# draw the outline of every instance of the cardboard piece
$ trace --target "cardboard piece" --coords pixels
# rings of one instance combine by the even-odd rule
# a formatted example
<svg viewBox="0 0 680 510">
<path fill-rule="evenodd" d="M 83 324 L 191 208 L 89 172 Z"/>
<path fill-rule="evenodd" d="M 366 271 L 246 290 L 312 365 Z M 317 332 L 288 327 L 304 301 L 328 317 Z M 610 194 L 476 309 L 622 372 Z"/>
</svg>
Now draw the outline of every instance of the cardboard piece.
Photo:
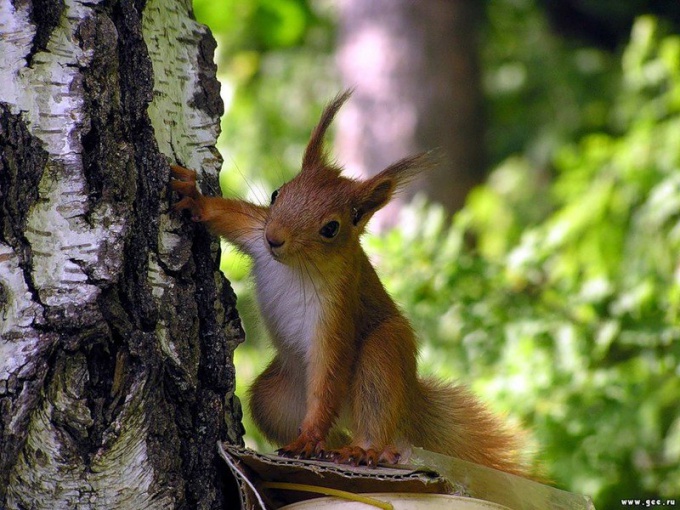
<svg viewBox="0 0 680 510">
<path fill-rule="evenodd" d="M 263 510 L 276 509 L 286 504 L 321 496 L 321 494 L 284 490 L 268 489 L 262 486 L 267 482 L 284 482 L 310 485 L 335 489 L 356 493 L 379 492 L 401 492 L 450 494 L 467 495 L 433 470 L 423 467 L 406 466 L 369 468 L 338 465 L 329 462 L 289 459 L 273 455 L 260 454 L 250 449 L 219 443 L 218 448 L 220 455 L 228 465 L 236 478 L 241 489 L 242 508 L 248 510 Z"/>
</svg>

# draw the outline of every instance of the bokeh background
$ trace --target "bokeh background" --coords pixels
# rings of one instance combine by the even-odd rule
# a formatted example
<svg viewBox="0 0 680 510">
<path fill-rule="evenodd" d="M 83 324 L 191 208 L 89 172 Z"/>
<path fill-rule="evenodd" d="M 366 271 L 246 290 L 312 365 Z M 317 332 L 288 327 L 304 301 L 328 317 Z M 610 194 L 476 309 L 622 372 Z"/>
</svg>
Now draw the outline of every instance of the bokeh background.
<svg viewBox="0 0 680 510">
<path fill-rule="evenodd" d="M 219 147 L 225 159 L 221 180 L 224 194 L 266 203 L 271 192 L 298 171 L 304 145 L 324 103 L 348 86 L 356 91 L 335 125 L 332 153 L 351 175 L 368 175 L 417 150 L 435 149 L 440 164 L 375 223 L 364 243 L 386 286 L 413 322 L 421 340 L 421 371 L 466 382 L 496 410 L 532 432 L 541 463 L 558 487 L 592 496 L 598 509 L 620 508 L 622 499 L 675 498 L 680 505 L 680 36 L 680 3 L 675 0 L 422 0 L 193 0 L 196 18 L 211 28 L 218 42 L 218 72 L 226 108 Z M 247 387 L 271 356 L 265 332 L 260 328 L 248 276 L 248 260 L 225 247 L 222 268 L 235 287 L 248 339 L 236 352 L 238 391 L 244 402 Z M 249 420 L 246 411 L 247 444 L 270 451 Z"/>
</svg>

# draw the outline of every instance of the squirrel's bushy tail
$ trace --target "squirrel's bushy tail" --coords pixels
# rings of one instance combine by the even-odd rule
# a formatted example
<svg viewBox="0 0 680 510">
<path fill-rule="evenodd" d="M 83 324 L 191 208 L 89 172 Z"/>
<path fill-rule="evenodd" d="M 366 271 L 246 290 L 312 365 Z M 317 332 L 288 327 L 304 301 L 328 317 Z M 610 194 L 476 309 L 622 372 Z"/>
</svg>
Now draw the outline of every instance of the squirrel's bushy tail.
<svg viewBox="0 0 680 510">
<path fill-rule="evenodd" d="M 524 445 L 524 439 L 522 431 L 514 431 L 506 425 L 490 411 L 464 386 L 454 385 L 428 378 L 419 380 L 418 389 L 418 406 L 413 410 L 415 413 L 411 440 L 413 444 L 438 453 L 455 457 L 521 476 L 530 476 L 529 469 L 522 461 Z"/>
</svg>

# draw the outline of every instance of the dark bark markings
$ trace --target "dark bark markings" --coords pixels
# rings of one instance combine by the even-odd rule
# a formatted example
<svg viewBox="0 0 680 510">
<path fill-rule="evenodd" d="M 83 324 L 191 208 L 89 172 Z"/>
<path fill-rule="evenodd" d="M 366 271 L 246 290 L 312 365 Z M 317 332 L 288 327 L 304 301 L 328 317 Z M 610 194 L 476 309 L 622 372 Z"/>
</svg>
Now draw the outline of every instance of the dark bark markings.
<svg viewBox="0 0 680 510">
<path fill-rule="evenodd" d="M 0 154 L 0 263 L 9 264 L 18 263 L 12 269 L 3 265 L 4 276 L 22 284 L 11 288 L 0 279 L 0 320 L 4 321 L 19 308 L 16 301 L 21 299 L 22 289 L 31 295 L 33 302 L 22 310 L 22 317 L 16 317 L 19 327 L 13 331 L 3 332 L 3 339 L 18 349 L 31 345 L 40 346 L 47 351 L 55 340 L 54 335 L 41 335 L 34 326 L 39 325 L 42 312 L 31 277 L 32 253 L 24 235 L 28 211 L 38 198 L 37 185 L 43 174 L 48 159 L 40 141 L 30 133 L 20 116 L 12 114 L 7 105 L 0 103 L 0 146 L 3 150 Z M 9 378 L 0 382 L 0 502 L 4 500 L 10 467 L 15 461 L 25 442 L 30 413 L 36 405 L 47 368 L 44 364 L 26 363 L 18 373 L 7 374 Z M 3 350 L 4 355 L 12 355 L 12 349 Z M 13 338 L 22 339 L 17 344 L 13 344 Z"/>
</svg>

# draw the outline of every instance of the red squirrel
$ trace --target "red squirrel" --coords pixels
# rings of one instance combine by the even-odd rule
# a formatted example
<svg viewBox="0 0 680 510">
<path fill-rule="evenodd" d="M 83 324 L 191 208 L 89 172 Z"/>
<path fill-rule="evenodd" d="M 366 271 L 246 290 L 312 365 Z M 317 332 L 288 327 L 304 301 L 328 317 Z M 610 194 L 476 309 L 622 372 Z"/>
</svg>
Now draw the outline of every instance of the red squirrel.
<svg viewBox="0 0 680 510">
<path fill-rule="evenodd" d="M 417 345 L 411 325 L 387 293 L 359 242 L 371 216 L 388 203 L 397 190 L 428 165 L 426 153 L 404 158 L 367 180 L 354 180 L 341 175 L 341 169 L 328 161 L 324 148 L 324 135 L 338 110 L 350 95 L 348 91 L 336 97 L 324 110 L 306 148 L 299 174 L 272 193 L 270 206 L 257 205 L 238 199 L 204 196 L 196 188 L 196 172 L 173 165 L 171 187 L 183 197 L 175 206 L 176 211 L 189 210 L 193 221 L 202 223 L 213 233 L 226 239 L 252 258 L 256 293 L 262 315 L 276 349 L 275 357 L 249 390 L 250 406 L 255 423 L 269 440 L 281 446 L 278 454 L 290 457 L 325 459 L 348 464 L 396 463 L 406 457 L 413 445 L 519 475 L 528 474 L 519 457 L 520 439 L 464 387 L 417 376 Z"/>
</svg>

